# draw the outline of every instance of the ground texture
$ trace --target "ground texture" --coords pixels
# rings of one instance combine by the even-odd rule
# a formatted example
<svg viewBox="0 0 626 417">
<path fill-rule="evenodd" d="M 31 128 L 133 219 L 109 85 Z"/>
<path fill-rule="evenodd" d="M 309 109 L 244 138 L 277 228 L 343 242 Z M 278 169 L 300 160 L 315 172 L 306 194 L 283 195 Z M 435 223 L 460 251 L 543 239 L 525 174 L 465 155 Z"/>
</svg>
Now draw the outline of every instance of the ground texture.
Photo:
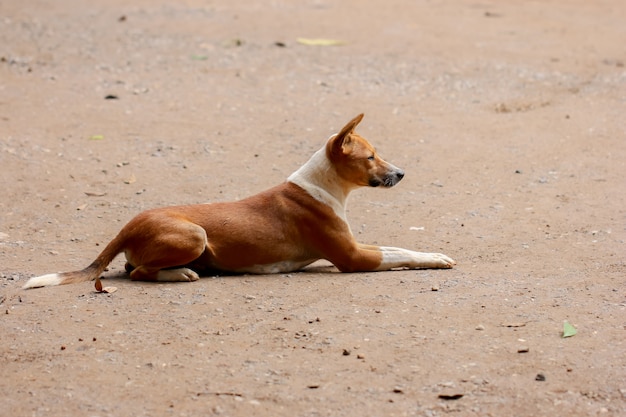
<svg viewBox="0 0 626 417">
<path fill-rule="evenodd" d="M 209 415 L 326 416 L 618 416 L 626 414 L 626 4 L 622 1 L 341 1 L 202 2 L 28 0 L 0 2 L 0 414 L 7 416 L 205 416 Z M 20 288 L 30 276 L 86 267 L 128 219 L 144 209 L 166 205 L 239 199 L 283 181 L 348 120 L 360 112 L 367 114 L 358 131 L 375 144 L 383 157 L 406 170 L 405 180 L 391 190 L 360 190 L 351 197 L 348 216 L 359 241 L 447 253 L 459 262 L 455 269 L 341 274 L 325 264 L 301 273 L 262 276 L 210 277 L 189 284 L 133 284 L 125 276 L 121 257 L 112 263 L 103 283 L 119 288 L 112 294 L 95 293 L 93 283 L 25 291 Z M 326 46 L 300 44 L 298 38 L 338 40 L 342 45 Z M 578 329 L 574 337 L 562 338 L 564 320 Z"/>
</svg>

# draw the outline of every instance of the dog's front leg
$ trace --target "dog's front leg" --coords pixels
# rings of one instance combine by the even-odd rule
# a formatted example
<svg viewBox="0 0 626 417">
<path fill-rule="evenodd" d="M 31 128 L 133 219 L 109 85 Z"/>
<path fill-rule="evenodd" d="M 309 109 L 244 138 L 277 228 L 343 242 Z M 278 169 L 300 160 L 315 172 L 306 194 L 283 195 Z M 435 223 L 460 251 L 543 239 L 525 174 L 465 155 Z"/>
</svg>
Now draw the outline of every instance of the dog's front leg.
<svg viewBox="0 0 626 417">
<path fill-rule="evenodd" d="M 331 251 L 326 259 L 332 262 L 340 271 L 346 272 L 384 271 L 399 268 L 422 269 L 431 268 L 452 268 L 457 262 L 445 255 L 437 253 L 425 253 L 417 252 L 401 248 L 369 245 L 355 243 L 351 249 Z"/>
<path fill-rule="evenodd" d="M 429 268 L 451 268 L 457 263 L 452 259 L 444 254 L 436 253 L 423 253 L 395 247 L 387 247 L 383 246 L 378 248 L 382 254 L 381 262 L 379 266 L 376 270 L 381 271 L 397 268 L 408 268 L 412 269 Z"/>
</svg>

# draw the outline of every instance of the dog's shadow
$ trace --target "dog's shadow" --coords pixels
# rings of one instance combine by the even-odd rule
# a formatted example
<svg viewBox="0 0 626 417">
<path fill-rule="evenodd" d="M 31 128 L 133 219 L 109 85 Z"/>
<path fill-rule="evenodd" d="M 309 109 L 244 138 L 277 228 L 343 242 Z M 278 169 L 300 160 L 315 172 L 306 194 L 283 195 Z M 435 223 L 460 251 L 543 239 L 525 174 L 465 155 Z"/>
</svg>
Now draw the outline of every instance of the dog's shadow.
<svg viewBox="0 0 626 417">
<path fill-rule="evenodd" d="M 337 273 L 338 271 L 332 264 L 316 263 L 313 264 L 296 271 L 286 273 L 268 274 L 241 274 L 229 273 L 221 271 L 204 271 L 199 274 L 201 280 L 220 278 L 227 278 L 231 279 L 244 278 L 248 279 L 252 277 L 263 278 L 281 277 L 284 278 L 286 276 L 293 277 L 293 275 L 319 275 L 324 274 Z M 127 271 L 107 272 L 99 277 L 102 281 L 111 284 L 118 282 L 131 282 L 130 275 Z M 147 281 L 137 281 L 138 283 L 162 285 L 165 284 L 184 284 L 189 283 L 184 281 L 177 282 Z"/>
</svg>

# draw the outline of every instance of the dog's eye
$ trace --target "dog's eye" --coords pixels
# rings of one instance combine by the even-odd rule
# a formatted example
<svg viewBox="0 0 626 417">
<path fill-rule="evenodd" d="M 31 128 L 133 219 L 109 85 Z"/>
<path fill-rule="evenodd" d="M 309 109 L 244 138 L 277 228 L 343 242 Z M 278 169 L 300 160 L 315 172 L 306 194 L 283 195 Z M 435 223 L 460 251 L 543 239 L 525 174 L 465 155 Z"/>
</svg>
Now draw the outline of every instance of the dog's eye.
<svg viewBox="0 0 626 417">
<path fill-rule="evenodd" d="M 367 159 L 371 161 L 374 161 L 375 159 L 374 155 L 372 155 L 367 158 Z"/>
</svg>

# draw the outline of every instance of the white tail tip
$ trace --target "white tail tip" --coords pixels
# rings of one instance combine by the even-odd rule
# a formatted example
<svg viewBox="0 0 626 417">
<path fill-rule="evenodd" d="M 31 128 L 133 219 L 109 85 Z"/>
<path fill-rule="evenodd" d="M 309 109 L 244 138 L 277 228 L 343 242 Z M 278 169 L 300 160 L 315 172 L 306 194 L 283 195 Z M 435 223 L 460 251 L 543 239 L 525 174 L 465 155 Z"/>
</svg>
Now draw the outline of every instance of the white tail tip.
<svg viewBox="0 0 626 417">
<path fill-rule="evenodd" d="M 59 274 L 55 273 L 53 274 L 48 274 L 31 278 L 26 283 L 22 288 L 25 289 L 31 288 L 35 288 L 47 286 L 53 286 L 61 284 L 61 278 Z"/>
</svg>

